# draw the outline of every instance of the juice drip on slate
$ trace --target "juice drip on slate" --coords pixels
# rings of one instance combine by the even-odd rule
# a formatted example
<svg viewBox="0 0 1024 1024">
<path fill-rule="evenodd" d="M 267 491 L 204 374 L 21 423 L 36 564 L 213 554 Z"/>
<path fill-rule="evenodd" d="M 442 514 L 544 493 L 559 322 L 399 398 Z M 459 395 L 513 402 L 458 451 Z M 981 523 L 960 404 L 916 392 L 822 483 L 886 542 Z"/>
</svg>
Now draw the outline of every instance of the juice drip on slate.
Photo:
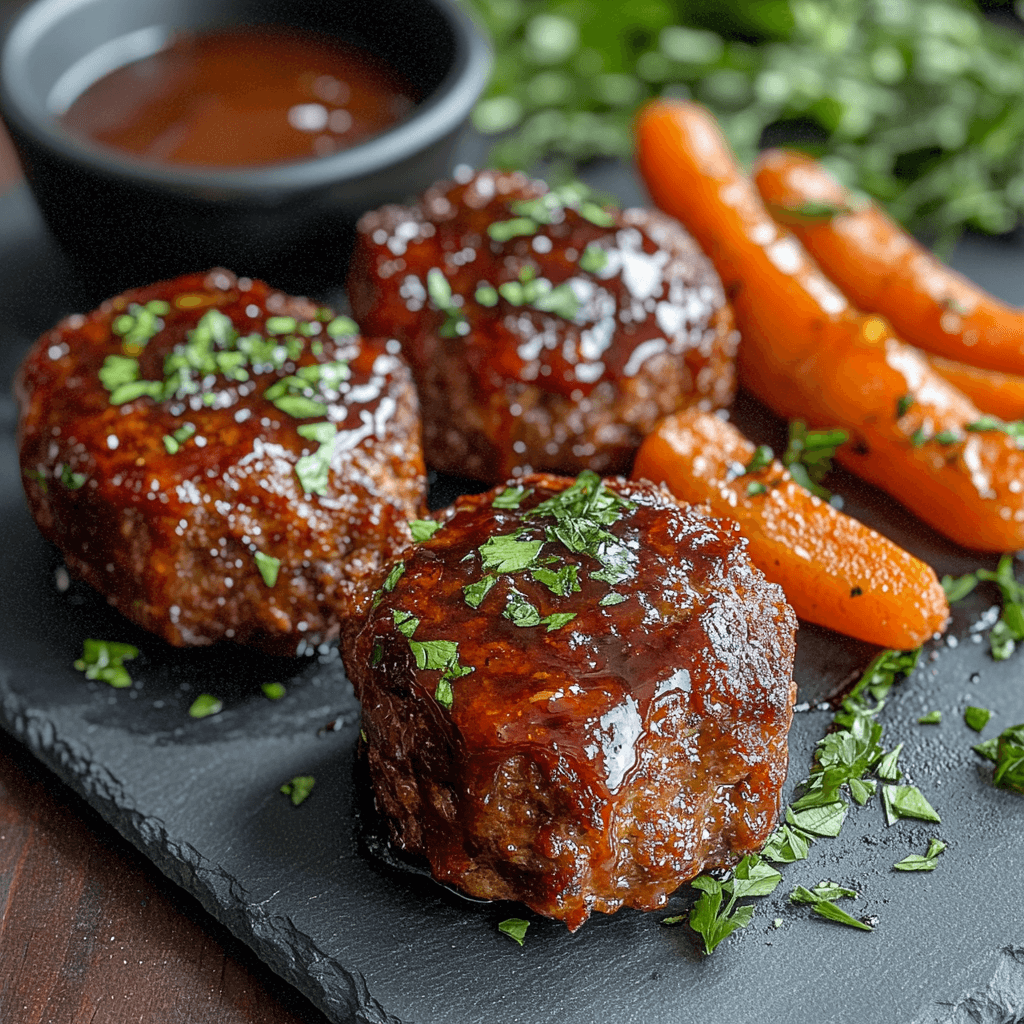
<svg viewBox="0 0 1024 1024">
<path fill-rule="evenodd" d="M 287 29 L 267 27 L 223 30 L 202 35 L 176 37 L 166 49 L 116 70 L 95 82 L 71 105 L 61 121 L 68 130 L 151 163 L 211 167 L 247 167 L 326 156 L 375 136 L 407 116 L 419 98 L 410 84 L 377 57 L 348 43 Z"/>
</svg>

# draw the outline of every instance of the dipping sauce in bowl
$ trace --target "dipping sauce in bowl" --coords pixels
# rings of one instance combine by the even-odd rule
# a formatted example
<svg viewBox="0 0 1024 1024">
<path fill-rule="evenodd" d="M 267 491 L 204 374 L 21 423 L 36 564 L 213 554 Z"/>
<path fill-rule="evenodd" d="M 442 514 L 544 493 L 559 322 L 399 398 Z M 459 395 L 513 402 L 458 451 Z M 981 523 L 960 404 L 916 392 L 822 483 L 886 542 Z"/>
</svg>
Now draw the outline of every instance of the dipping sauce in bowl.
<svg viewBox="0 0 1024 1024">
<path fill-rule="evenodd" d="M 165 49 L 106 74 L 83 92 L 62 116 L 62 125 L 73 133 L 155 164 L 235 168 L 303 160 L 330 155 L 379 134 L 409 115 L 420 98 L 411 84 L 379 58 L 349 43 L 283 27 L 238 27 L 201 34 L 180 34 Z"/>
</svg>

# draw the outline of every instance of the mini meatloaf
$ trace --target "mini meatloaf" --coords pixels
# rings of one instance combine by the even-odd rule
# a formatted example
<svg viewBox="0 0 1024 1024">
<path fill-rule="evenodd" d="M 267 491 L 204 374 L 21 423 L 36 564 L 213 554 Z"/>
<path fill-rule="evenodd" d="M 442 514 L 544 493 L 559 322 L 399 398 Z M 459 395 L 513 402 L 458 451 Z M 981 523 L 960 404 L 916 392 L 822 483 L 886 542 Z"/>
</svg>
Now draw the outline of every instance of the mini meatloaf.
<svg viewBox="0 0 1024 1024">
<path fill-rule="evenodd" d="M 224 637 L 282 654 L 335 637 L 342 623 L 365 605 L 375 574 L 411 541 L 408 524 L 423 508 L 425 481 L 415 387 L 396 343 L 369 343 L 358 336 L 353 322 L 307 300 L 286 296 L 261 283 L 218 270 L 126 292 L 90 314 L 70 316 L 40 338 L 19 370 L 20 456 L 28 502 L 43 535 L 59 547 L 70 569 L 97 589 L 126 616 L 175 645 L 205 645 Z"/>
<path fill-rule="evenodd" d="M 738 339 L 720 281 L 709 261 L 678 223 L 654 211 L 605 209 L 579 184 L 552 190 L 519 174 L 485 171 L 431 187 L 415 207 L 386 206 L 361 218 L 349 282 L 353 313 L 365 332 L 399 338 L 420 391 L 427 465 L 494 483 L 531 470 L 573 474 L 588 468 L 603 473 L 627 473 L 638 445 L 660 417 L 694 404 L 707 411 L 730 403 L 734 393 L 734 357 Z"/>
<path fill-rule="evenodd" d="M 787 765 L 787 736 L 795 694 L 792 676 L 796 620 L 781 591 L 752 566 L 736 524 L 676 503 L 651 483 L 601 479 L 587 470 L 575 480 L 538 474 L 454 503 L 433 533 L 421 522 L 421 540 L 387 575 L 365 625 L 343 655 L 363 711 L 365 747 L 376 802 L 399 849 L 426 859 L 435 877 L 477 897 L 519 901 L 576 929 L 595 911 L 661 907 L 673 890 L 705 869 L 724 867 L 762 846 L 776 822 Z"/>
</svg>

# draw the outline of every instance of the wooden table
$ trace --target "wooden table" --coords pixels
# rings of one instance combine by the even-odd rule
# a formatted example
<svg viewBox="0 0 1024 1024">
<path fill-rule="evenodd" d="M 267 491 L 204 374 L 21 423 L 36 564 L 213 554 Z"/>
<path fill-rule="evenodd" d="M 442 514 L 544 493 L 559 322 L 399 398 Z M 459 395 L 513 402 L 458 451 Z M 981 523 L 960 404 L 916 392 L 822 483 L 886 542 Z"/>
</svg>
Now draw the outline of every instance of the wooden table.
<svg viewBox="0 0 1024 1024">
<path fill-rule="evenodd" d="M 0 732 L 0 1023 L 5 1024 L 290 1024 L 326 1024 L 326 1018 L 214 922 L 193 899 L 174 886 L 6 733 Z M 21 171 L 8 138 L 0 127 L 0 192 L 20 182 Z"/>
</svg>

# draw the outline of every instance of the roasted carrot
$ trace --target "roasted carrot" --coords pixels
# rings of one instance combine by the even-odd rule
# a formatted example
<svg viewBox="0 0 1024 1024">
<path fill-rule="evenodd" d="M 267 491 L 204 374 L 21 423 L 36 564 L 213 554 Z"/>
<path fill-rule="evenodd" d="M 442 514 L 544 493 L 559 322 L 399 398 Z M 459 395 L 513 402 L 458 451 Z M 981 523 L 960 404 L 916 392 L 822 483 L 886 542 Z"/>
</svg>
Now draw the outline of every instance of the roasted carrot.
<svg viewBox="0 0 1024 1024">
<path fill-rule="evenodd" d="M 906 342 L 947 358 L 1010 374 L 1024 375 L 1024 311 L 1002 302 L 944 264 L 873 202 L 857 201 L 820 163 L 801 153 L 771 149 L 761 155 L 754 167 L 754 181 L 770 212 L 794 232 L 830 279 L 862 310 L 883 315 Z"/>
<path fill-rule="evenodd" d="M 982 368 L 930 354 L 925 355 L 933 369 L 973 401 L 980 410 L 1008 421 L 1024 420 L 1024 376 L 1012 375 Z"/>
<path fill-rule="evenodd" d="M 756 447 L 730 424 L 709 413 L 689 410 L 665 418 L 639 447 L 632 476 L 665 484 L 674 495 L 691 503 L 706 503 L 715 515 L 736 519 L 749 543 L 750 558 L 770 581 L 780 584 L 799 618 L 884 647 L 911 650 L 944 628 L 950 610 L 934 570 L 892 542 L 799 486 L 776 459 L 749 473 L 742 470 L 752 462 Z"/>
<path fill-rule="evenodd" d="M 742 173 L 711 115 L 693 102 L 658 100 L 641 110 L 636 127 L 638 164 L 653 200 L 687 227 L 713 260 L 732 301 L 741 338 L 739 363 L 740 383 L 782 417 L 806 421 L 810 427 L 847 429 L 852 439 L 835 453 L 837 461 L 889 493 L 940 532 L 967 547 L 991 551 L 1015 550 L 1024 546 L 1024 454 L 1009 435 L 994 429 L 976 429 L 985 424 L 976 405 L 930 368 L 920 353 L 896 339 L 885 320 L 854 308 L 811 259 L 795 237 L 780 227 L 768 214 L 752 182 Z"/>
</svg>

